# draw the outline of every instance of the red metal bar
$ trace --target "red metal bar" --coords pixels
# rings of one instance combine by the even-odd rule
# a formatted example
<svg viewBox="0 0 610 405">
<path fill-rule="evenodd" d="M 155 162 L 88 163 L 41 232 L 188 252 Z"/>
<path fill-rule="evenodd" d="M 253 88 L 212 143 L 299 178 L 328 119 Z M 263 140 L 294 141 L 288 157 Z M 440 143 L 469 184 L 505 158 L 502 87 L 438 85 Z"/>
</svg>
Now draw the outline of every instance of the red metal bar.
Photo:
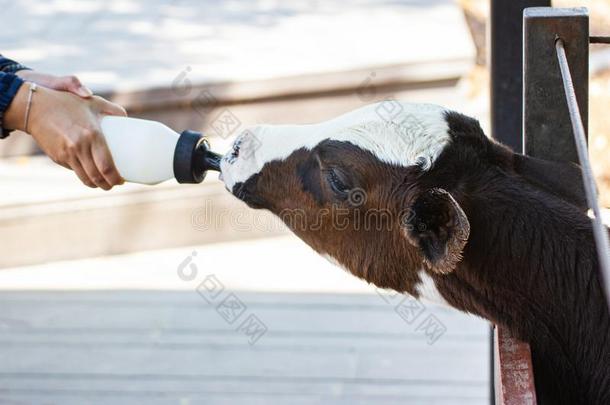
<svg viewBox="0 0 610 405">
<path fill-rule="evenodd" d="M 520 341 L 516 339 L 504 328 L 497 326 L 494 329 L 495 355 L 496 359 L 495 376 L 495 383 L 496 405 L 536 405 L 537 403 L 532 362 L 530 348 L 529 344 Z"/>
</svg>

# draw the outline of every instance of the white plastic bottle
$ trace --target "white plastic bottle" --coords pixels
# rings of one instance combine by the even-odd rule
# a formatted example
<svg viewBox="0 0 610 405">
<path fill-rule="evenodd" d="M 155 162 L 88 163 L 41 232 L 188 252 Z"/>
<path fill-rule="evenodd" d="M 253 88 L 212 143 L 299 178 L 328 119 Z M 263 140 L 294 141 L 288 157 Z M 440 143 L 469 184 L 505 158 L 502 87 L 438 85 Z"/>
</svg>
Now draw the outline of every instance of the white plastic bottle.
<svg viewBox="0 0 610 405">
<path fill-rule="evenodd" d="M 184 131 L 181 135 L 159 122 L 126 117 L 106 116 L 101 121 L 101 128 L 118 171 L 125 180 L 130 182 L 153 185 L 176 177 L 179 183 L 200 183 L 208 170 L 219 170 L 218 164 L 221 156 L 209 151 L 209 145 L 201 134 L 193 131 Z"/>
</svg>

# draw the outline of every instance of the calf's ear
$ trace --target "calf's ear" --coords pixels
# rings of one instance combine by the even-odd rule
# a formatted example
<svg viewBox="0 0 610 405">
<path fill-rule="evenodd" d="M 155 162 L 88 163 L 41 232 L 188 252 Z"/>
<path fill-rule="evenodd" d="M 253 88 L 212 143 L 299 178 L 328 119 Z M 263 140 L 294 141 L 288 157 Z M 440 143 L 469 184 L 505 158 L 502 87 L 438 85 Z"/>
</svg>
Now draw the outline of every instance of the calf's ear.
<svg viewBox="0 0 610 405">
<path fill-rule="evenodd" d="M 447 274 L 454 270 L 461 259 L 463 250 L 470 233 L 470 224 L 463 210 L 451 195 L 445 189 L 435 188 L 424 191 L 415 198 L 408 211 L 408 215 L 403 218 L 402 231 L 409 242 L 420 250 L 430 270 L 439 274 Z"/>
</svg>

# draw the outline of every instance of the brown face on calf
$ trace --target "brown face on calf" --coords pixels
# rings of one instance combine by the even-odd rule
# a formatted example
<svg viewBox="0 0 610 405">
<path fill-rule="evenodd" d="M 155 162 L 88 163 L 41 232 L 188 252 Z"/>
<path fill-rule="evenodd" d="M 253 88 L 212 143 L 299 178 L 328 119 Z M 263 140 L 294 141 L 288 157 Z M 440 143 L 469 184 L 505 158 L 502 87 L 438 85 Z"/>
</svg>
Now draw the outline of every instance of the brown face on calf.
<svg viewBox="0 0 610 405">
<path fill-rule="evenodd" d="M 487 138 L 476 120 L 441 108 L 403 103 L 401 114 L 388 121 L 379 116 L 379 105 L 371 105 L 323 124 L 296 126 L 264 126 L 253 128 L 249 136 L 242 135 L 220 165 L 227 189 L 252 207 L 268 209 L 283 220 L 291 230 L 319 253 L 332 259 L 355 275 L 377 285 L 420 297 L 428 286 L 437 287 L 442 277 L 454 271 L 462 261 L 462 255 L 473 245 L 477 235 L 481 241 L 480 227 L 498 217 L 488 215 L 489 209 L 511 204 L 513 190 L 531 189 L 533 194 L 550 199 L 559 198 L 581 207 L 583 193 L 567 190 L 561 183 L 578 184 L 581 172 L 575 166 L 543 161 L 516 154 Z M 475 248 L 473 260 L 485 262 L 486 248 Z"/>
<path fill-rule="evenodd" d="M 513 189 L 533 188 L 535 194 L 549 199 L 558 198 L 584 208 L 582 189 L 564 186 L 581 184 L 578 166 L 540 160 L 516 154 L 487 138 L 476 120 L 437 106 L 393 102 L 389 107 L 384 102 L 370 105 L 321 124 L 289 126 L 259 126 L 247 131 L 236 140 L 232 151 L 224 157 L 221 166 L 224 182 L 231 192 L 254 208 L 268 209 L 283 220 L 292 231 L 318 252 L 335 261 L 355 275 L 379 286 L 419 296 L 419 283 L 433 282 L 435 287 L 442 276 L 452 272 L 460 262 L 471 233 L 471 224 L 488 223 L 492 219 L 486 216 L 487 204 L 505 203 L 504 193 Z M 478 260 L 486 251 L 479 247 L 475 253 Z M 400 112 L 389 118 L 384 113 L 390 110 Z M 469 219 L 460 204 L 468 208 Z M 473 205 L 475 195 L 479 203 Z"/>
<path fill-rule="evenodd" d="M 418 182 L 426 172 L 418 165 L 406 167 L 385 163 L 372 153 L 346 141 L 324 140 L 310 150 L 303 148 L 296 150 L 287 158 L 266 163 L 261 170 L 244 182 L 234 184 L 233 193 L 254 208 L 265 208 L 277 215 L 297 235 L 319 253 L 330 257 L 355 275 L 383 288 L 388 288 L 418 296 L 417 287 L 424 269 L 432 274 L 447 274 L 455 268 L 469 235 L 469 224 L 462 210 L 449 193 L 441 189 L 424 187 Z"/>
</svg>

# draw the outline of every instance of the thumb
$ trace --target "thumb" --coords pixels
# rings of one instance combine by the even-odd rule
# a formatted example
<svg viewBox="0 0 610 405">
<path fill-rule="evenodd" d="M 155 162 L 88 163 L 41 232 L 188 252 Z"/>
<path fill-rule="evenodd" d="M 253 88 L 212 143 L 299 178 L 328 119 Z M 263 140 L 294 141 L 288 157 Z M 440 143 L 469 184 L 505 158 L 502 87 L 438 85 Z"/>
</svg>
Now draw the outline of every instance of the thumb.
<svg viewBox="0 0 610 405">
<path fill-rule="evenodd" d="M 127 113 L 124 107 L 115 103 L 106 100 L 99 97 L 100 105 L 100 109 L 102 114 L 127 117 Z M 95 98 L 98 99 L 97 95 Z"/>
<path fill-rule="evenodd" d="M 53 87 L 57 90 L 67 91 L 84 98 L 89 98 L 93 95 L 92 91 L 82 84 L 79 79 L 75 76 L 64 76 L 56 79 L 56 82 Z"/>
</svg>

